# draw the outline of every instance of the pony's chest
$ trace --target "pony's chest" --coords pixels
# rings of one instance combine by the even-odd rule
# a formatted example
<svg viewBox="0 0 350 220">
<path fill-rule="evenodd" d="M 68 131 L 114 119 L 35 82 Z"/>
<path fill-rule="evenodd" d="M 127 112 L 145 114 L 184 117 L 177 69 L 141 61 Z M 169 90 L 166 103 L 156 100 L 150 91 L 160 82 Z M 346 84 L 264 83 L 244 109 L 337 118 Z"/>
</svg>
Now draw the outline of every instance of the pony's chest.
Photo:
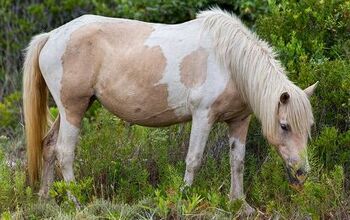
<svg viewBox="0 0 350 220">
<path fill-rule="evenodd" d="M 252 113 L 251 112 L 248 107 L 239 94 L 232 81 L 228 82 L 225 88 L 220 94 L 220 95 L 216 97 L 214 102 L 212 103 L 210 107 L 209 116 L 208 116 L 211 121 L 226 121 L 231 120 L 236 118 L 245 117 Z"/>
</svg>

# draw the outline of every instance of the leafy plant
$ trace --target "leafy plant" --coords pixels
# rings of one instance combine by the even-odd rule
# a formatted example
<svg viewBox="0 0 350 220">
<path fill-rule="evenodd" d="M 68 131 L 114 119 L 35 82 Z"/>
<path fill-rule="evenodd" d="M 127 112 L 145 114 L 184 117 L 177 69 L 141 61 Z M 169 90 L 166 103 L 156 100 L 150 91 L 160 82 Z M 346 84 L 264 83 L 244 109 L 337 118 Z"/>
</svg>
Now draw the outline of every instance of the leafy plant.
<svg viewBox="0 0 350 220">
<path fill-rule="evenodd" d="M 49 193 L 51 197 L 55 199 L 57 203 L 63 206 L 67 205 L 69 207 L 67 208 L 75 209 L 77 204 L 74 203 L 77 202 L 84 205 L 85 204 L 89 201 L 91 201 L 92 182 L 92 178 L 87 178 L 78 182 L 70 182 L 68 183 L 64 181 L 60 181 L 54 182 L 54 183 Z M 78 201 L 74 201 L 75 199 Z M 74 196 L 74 200 L 73 199 Z"/>
<path fill-rule="evenodd" d="M 13 135 L 15 134 L 15 131 L 19 124 L 18 120 L 20 115 L 20 109 L 21 93 L 17 92 L 15 92 L 5 97 L 1 103 L 0 101 L 0 134 Z"/>
<path fill-rule="evenodd" d="M 22 167 L 18 167 L 15 163 L 13 169 L 6 159 L 4 153 L 0 147 L 0 207 L 0 214 L 7 210 L 11 210 L 21 205 L 28 203 L 33 199 L 32 190 L 28 187 L 26 187 L 26 179 L 25 174 Z"/>
</svg>

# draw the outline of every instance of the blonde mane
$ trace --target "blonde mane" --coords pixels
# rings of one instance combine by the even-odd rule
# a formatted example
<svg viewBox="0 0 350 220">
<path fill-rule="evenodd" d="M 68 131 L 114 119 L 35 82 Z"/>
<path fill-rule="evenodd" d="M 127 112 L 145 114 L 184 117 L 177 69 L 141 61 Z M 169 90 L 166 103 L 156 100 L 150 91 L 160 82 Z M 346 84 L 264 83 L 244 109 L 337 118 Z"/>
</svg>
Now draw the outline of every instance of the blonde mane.
<svg viewBox="0 0 350 220">
<path fill-rule="evenodd" d="M 219 61 L 230 73 L 243 99 L 249 104 L 251 109 L 262 122 L 264 135 L 276 135 L 279 124 L 277 118 L 278 105 L 280 97 L 283 92 L 289 92 L 290 98 L 287 107 L 287 118 L 292 130 L 296 132 L 310 135 L 310 125 L 313 121 L 313 117 L 310 103 L 304 91 L 289 81 L 281 64 L 276 60 L 276 56 L 271 47 L 264 41 L 258 38 L 258 36 L 252 32 L 234 15 L 217 8 L 215 8 L 201 12 L 197 16 L 198 19 L 203 19 L 202 31 L 207 31 L 211 34 L 214 50 Z"/>
</svg>

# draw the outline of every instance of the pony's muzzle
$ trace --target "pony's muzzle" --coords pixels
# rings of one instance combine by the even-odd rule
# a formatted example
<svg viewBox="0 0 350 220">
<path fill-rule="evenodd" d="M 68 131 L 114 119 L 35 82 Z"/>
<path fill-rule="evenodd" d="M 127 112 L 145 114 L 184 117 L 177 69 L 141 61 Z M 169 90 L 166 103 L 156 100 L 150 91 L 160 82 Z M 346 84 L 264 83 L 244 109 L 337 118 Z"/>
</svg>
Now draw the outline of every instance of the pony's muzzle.
<svg viewBox="0 0 350 220">
<path fill-rule="evenodd" d="M 303 189 L 303 185 L 307 179 L 308 173 L 307 169 L 303 167 L 296 169 L 292 167 L 288 166 L 286 167 L 288 179 L 291 187 L 296 190 L 299 191 Z"/>
</svg>

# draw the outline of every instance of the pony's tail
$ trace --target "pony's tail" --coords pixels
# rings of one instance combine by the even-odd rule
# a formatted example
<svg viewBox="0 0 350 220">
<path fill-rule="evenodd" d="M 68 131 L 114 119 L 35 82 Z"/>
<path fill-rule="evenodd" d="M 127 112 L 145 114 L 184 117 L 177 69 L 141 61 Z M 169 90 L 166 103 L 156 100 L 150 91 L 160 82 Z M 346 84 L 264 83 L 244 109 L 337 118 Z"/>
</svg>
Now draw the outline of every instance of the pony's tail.
<svg viewBox="0 0 350 220">
<path fill-rule="evenodd" d="M 30 183 L 32 186 L 38 180 L 42 165 L 42 140 L 47 129 L 48 117 L 48 89 L 41 72 L 39 65 L 39 54 L 49 37 L 49 33 L 44 33 L 34 37 L 30 43 L 26 50 L 25 59 L 23 69 L 23 103 L 27 149 L 28 171 Z"/>
</svg>

